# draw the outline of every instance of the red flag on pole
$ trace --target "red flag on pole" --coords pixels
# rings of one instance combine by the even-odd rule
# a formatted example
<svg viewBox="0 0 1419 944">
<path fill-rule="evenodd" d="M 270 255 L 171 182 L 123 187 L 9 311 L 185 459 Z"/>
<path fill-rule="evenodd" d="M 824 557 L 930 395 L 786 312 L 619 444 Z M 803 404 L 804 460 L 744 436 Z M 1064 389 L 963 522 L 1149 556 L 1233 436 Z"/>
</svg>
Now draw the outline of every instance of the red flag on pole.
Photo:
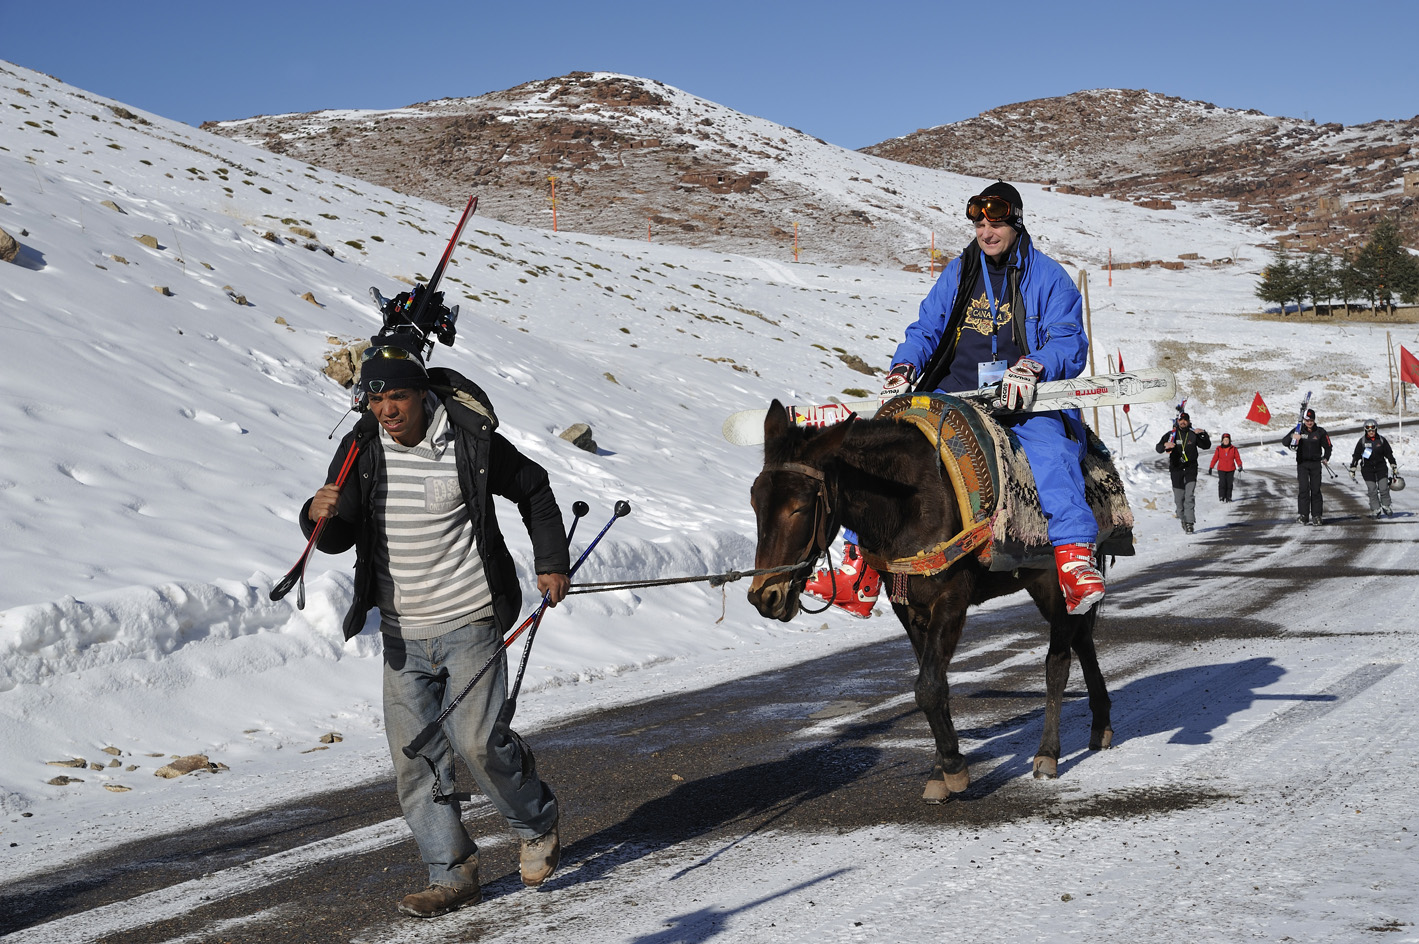
<svg viewBox="0 0 1419 944">
<path fill-rule="evenodd" d="M 1118 350 L 1118 371 L 1122 374 L 1125 370 L 1122 359 L 1121 349 Z M 1130 404 L 1123 404 L 1123 412 L 1126 414 L 1130 412 Z"/>
<path fill-rule="evenodd" d="M 1400 375 L 1402 380 L 1419 385 L 1419 360 L 1401 344 L 1400 349 Z"/>
<path fill-rule="evenodd" d="M 1249 412 L 1245 418 L 1246 420 L 1258 423 L 1264 425 L 1268 424 L 1271 417 L 1269 410 L 1265 404 L 1259 392 L 1257 392 L 1255 396 Z"/>
</svg>

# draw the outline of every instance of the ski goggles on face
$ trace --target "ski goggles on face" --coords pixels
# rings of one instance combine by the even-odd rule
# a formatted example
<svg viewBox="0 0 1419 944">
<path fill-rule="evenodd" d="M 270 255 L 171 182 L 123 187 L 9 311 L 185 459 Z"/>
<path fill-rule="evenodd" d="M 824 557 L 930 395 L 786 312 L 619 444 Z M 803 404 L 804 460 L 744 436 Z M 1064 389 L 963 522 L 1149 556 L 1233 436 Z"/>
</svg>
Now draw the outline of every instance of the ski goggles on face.
<svg viewBox="0 0 1419 944">
<path fill-rule="evenodd" d="M 371 360 L 377 357 L 382 358 L 406 360 L 418 360 L 415 356 L 402 348 L 390 346 L 373 346 L 365 349 L 361 356 L 362 362 Z"/>
<path fill-rule="evenodd" d="M 1373 424 L 1367 424 L 1363 426 L 1365 430 L 1375 430 L 1378 428 Z"/>
<path fill-rule="evenodd" d="M 1004 222 L 1015 215 L 1015 209 L 1010 201 L 998 196 L 974 196 L 968 201 L 966 209 L 966 217 L 973 222 L 978 222 L 983 218 L 988 221 L 994 223 Z"/>
</svg>

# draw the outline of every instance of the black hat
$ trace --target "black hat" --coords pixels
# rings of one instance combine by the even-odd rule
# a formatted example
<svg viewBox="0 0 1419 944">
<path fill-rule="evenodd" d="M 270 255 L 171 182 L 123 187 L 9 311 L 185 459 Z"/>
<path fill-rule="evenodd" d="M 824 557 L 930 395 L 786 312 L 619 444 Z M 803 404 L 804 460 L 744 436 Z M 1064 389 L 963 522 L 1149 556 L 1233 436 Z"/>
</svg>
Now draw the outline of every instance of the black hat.
<svg viewBox="0 0 1419 944">
<path fill-rule="evenodd" d="M 1018 212 L 1022 207 L 1022 202 L 1018 190 L 1010 184 L 1003 181 L 998 181 L 983 190 L 978 196 L 997 196 L 1006 199 Z"/>
<path fill-rule="evenodd" d="M 1316 418 L 1316 412 L 1312 409 L 1307 409 L 1305 414 L 1305 418 L 1313 420 Z"/>
<path fill-rule="evenodd" d="M 400 346 L 390 344 L 384 339 L 373 339 L 374 343 L 363 352 L 360 376 L 360 389 L 366 393 L 381 393 L 387 390 L 406 388 L 426 388 L 429 384 L 429 378 L 422 363 L 416 354 Z"/>
<path fill-rule="evenodd" d="M 1179 420 L 1188 420 L 1190 423 L 1190 415 L 1186 412 L 1181 412 L 1177 415 Z"/>
<path fill-rule="evenodd" d="M 984 197 L 993 196 L 999 197 L 1008 201 L 1013 209 L 1013 214 L 1007 219 L 1017 231 L 1022 231 L 1024 227 L 1022 211 L 1023 207 L 1021 198 L 1017 189 L 1012 185 L 1003 181 L 998 181 L 984 189 L 978 196 Z"/>
</svg>

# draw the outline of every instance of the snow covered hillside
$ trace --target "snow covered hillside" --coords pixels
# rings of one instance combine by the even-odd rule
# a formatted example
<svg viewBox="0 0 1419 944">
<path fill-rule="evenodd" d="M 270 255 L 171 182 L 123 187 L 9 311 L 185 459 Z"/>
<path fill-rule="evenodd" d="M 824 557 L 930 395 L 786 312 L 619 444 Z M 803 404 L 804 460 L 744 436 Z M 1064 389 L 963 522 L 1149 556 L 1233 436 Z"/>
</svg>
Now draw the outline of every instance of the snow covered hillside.
<svg viewBox="0 0 1419 944">
<path fill-rule="evenodd" d="M 455 211 L 128 108 L 9 63 L 0 65 L 0 225 L 23 245 L 14 264 L 0 265 L 0 306 L 10 347 L 0 379 L 0 715 L 0 840 L 26 839 L 8 869 L 35 868 L 36 838 L 65 836 L 64 857 L 121 829 L 175 828 L 185 808 L 203 819 L 263 799 L 386 771 L 378 704 L 378 638 L 342 644 L 338 624 L 348 597 L 350 559 L 314 558 L 306 610 L 266 595 L 304 547 L 294 516 L 324 476 L 348 394 L 321 372 L 326 352 L 378 329 L 368 286 L 390 295 L 431 271 L 456 221 Z M 815 401 L 880 386 L 854 359 L 881 372 L 929 283 L 902 271 L 803 264 L 490 223 L 474 217 L 441 286 L 462 309 L 456 346 L 436 349 L 432 363 L 462 370 L 491 394 L 507 437 L 548 468 L 563 507 L 584 498 L 598 528 L 619 498 L 633 505 L 579 576 L 588 581 L 702 574 L 751 567 L 754 529 L 747 491 L 760 457 L 718 436 L 724 414 L 779 398 Z M 1130 367 L 1160 362 L 1177 370 L 1198 424 L 1237 431 L 1254 390 L 1262 390 L 1281 422 L 1311 387 L 1326 425 L 1383 411 L 1384 329 L 1276 324 L 1243 319 L 1264 256 L 1253 233 L 1193 205 L 1168 214 L 1025 187 L 1029 226 L 1049 253 L 1088 265 L 1098 357 L 1121 349 Z M 578 709 L 587 682 L 678 659 L 688 686 L 732 649 L 761 656 L 743 672 L 795 657 L 825 617 L 768 625 L 746 605 L 742 583 L 722 592 L 698 585 L 574 598 L 547 618 L 530 671 L 525 719 Z M 833 148 L 794 156 L 801 185 L 852 197 L 860 174 L 882 175 L 887 162 Z M 980 180 L 903 166 L 890 183 L 916 201 L 958 208 Z M 1124 446 L 1136 511 L 1171 524 L 1149 442 Z M 1096 264 L 1121 244 L 1135 257 L 1171 259 L 1186 251 L 1231 265 L 1117 272 L 1111 290 Z M 151 756 L 204 752 L 231 769 L 209 778 L 154 779 Z M 55 759 L 103 759 L 115 747 L 119 766 L 79 773 L 81 783 L 52 787 Z M 599 451 L 590 455 L 556 435 L 575 422 L 590 423 Z M 1172 411 L 1163 405 L 1134 409 L 1133 422 L 1156 438 Z M 880 618 L 809 647 L 899 631 Z M 505 529 L 525 575 L 528 541 L 510 515 Z M 969 231 L 953 209 L 949 244 L 964 244 Z M 315 738 L 334 729 L 345 738 L 321 754 Z"/>
</svg>

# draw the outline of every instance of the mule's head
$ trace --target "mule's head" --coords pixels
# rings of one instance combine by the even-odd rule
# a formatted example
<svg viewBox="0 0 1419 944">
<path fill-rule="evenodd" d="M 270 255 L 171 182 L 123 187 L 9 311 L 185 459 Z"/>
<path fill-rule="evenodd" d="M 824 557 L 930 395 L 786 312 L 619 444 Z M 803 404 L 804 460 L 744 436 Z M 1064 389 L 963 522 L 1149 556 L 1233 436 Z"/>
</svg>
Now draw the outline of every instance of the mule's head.
<svg viewBox="0 0 1419 944">
<path fill-rule="evenodd" d="M 747 598 L 763 616 L 788 622 L 799 613 L 799 595 L 819 556 L 825 551 L 837 528 L 830 499 L 833 489 L 828 465 L 851 425 L 852 419 L 819 432 L 800 429 L 791 422 L 787 411 L 777 399 L 773 401 L 765 421 L 765 463 L 751 488 L 751 502 L 756 515 L 757 535 L 755 566 L 758 570 L 798 565 L 797 569 L 753 577 Z"/>
</svg>

